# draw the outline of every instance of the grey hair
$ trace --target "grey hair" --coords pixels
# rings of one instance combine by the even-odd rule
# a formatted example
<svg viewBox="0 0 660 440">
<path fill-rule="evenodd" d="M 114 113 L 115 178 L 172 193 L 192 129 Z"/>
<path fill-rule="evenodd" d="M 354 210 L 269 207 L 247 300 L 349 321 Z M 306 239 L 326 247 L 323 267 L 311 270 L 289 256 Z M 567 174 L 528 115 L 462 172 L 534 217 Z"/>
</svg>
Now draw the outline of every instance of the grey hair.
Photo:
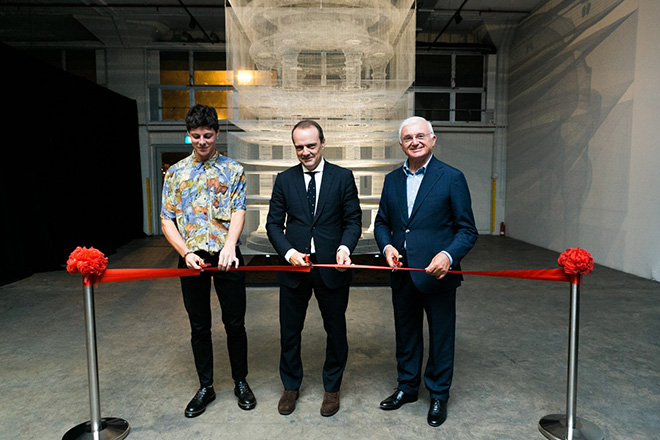
<svg viewBox="0 0 660 440">
<path fill-rule="evenodd" d="M 424 118 L 422 117 L 417 116 L 413 116 L 406 119 L 400 124 L 398 135 L 399 133 L 399 139 L 401 142 L 401 135 L 402 129 L 406 126 L 411 124 L 414 123 L 422 121 L 425 122 L 428 126 L 429 132 L 432 138 L 433 134 L 434 136 L 434 131 L 431 123 Z"/>
</svg>

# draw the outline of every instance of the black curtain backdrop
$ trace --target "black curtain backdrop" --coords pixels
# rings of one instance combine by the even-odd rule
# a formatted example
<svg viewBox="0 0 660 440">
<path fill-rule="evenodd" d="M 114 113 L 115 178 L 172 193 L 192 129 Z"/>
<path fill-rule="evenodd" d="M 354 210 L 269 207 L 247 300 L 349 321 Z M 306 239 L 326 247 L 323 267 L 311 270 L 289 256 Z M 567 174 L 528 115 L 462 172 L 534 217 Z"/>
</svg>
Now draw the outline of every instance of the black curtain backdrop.
<svg viewBox="0 0 660 440">
<path fill-rule="evenodd" d="M 31 58 L 12 47 L 0 43 L 4 114 L 0 120 L 2 137 L 0 141 L 0 223 L 3 241 L 0 252 L 0 285 L 24 278 L 38 272 L 63 270 L 69 255 L 78 246 L 94 247 L 109 255 L 115 252 L 117 247 L 143 235 L 142 197 L 137 109 L 136 102 L 91 82 Z"/>
</svg>

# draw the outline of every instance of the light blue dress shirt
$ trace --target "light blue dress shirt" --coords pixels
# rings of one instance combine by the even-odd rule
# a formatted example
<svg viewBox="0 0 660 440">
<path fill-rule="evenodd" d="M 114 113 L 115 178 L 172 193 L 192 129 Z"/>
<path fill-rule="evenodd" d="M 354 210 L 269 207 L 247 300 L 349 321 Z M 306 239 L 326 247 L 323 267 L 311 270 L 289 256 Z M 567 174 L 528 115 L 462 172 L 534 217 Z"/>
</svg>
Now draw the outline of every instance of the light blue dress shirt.
<svg viewBox="0 0 660 440">
<path fill-rule="evenodd" d="M 425 164 L 413 173 L 408 166 L 408 161 L 407 159 L 403 166 L 403 170 L 407 177 L 406 182 L 407 205 L 408 213 L 408 218 L 412 214 L 412 210 L 420 187 L 430 161 L 433 156 L 431 155 Z M 443 250 L 442 252 L 448 257 L 451 265 L 453 265 L 453 259 L 449 253 Z M 404 241 L 404 248 L 406 245 Z"/>
</svg>

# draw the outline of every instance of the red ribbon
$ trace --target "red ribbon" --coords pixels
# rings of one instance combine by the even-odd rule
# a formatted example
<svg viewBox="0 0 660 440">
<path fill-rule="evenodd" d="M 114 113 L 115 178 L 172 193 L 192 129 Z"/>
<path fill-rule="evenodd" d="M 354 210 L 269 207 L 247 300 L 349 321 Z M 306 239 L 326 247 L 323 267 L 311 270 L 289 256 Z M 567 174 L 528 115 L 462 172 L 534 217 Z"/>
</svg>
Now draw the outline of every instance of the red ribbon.
<svg viewBox="0 0 660 440">
<path fill-rule="evenodd" d="M 90 286 L 98 283 L 189 276 L 200 275 L 204 270 L 217 272 L 220 268 L 184 269 L 107 269 L 107 258 L 98 250 L 92 247 L 78 247 L 70 254 L 67 264 L 67 271 L 71 273 L 82 273 L 84 286 Z M 581 274 L 593 272 L 593 258 L 588 251 L 578 248 L 570 248 L 559 256 L 558 262 L 562 269 L 521 270 L 497 271 L 449 271 L 449 273 L 541 280 L 556 281 L 567 281 L 577 285 L 580 284 Z M 357 265 L 318 264 L 303 266 L 248 266 L 232 268 L 229 270 L 244 271 L 276 271 L 309 272 L 312 267 L 346 269 L 426 271 L 420 268 L 392 268 L 385 266 Z"/>
<path fill-rule="evenodd" d="M 213 268 L 195 269 L 108 269 L 97 279 L 92 281 L 89 285 L 97 283 L 103 283 L 140 280 L 193 276 L 199 275 L 205 271 L 219 271 L 218 267 Z M 243 266 L 236 268 L 234 267 L 229 270 L 238 271 L 284 271 L 309 272 L 312 268 L 308 266 L 280 266 L 274 265 L 272 266 Z"/>
<path fill-rule="evenodd" d="M 575 284 L 579 284 L 579 282 L 574 282 L 574 278 L 578 278 L 576 275 L 565 273 L 563 269 L 539 269 L 535 270 L 519 270 L 497 271 L 450 271 L 447 273 L 499 277 L 555 281 L 562 281 L 571 282 Z M 358 265 L 315 264 L 312 267 L 344 268 L 365 269 L 381 269 L 392 270 L 392 268 L 384 266 Z M 412 271 L 425 271 L 425 269 L 419 268 L 398 268 L 395 270 Z"/>
<path fill-rule="evenodd" d="M 205 271 L 220 271 L 216 266 L 212 268 L 196 269 L 108 269 L 99 277 L 85 276 L 83 281 L 86 286 L 101 283 L 180 277 L 198 275 Z M 554 281 L 562 281 L 580 284 L 580 274 L 566 274 L 563 269 L 538 269 L 533 270 L 483 271 L 449 271 L 449 273 L 471 275 Z M 244 266 L 229 269 L 235 271 L 274 271 L 309 272 L 312 267 L 323 268 L 365 269 L 370 270 L 392 270 L 392 268 L 385 266 L 359 265 L 315 264 L 311 266 L 272 265 L 266 266 Z M 395 270 L 408 271 L 425 271 L 425 269 L 417 268 L 398 268 Z"/>
</svg>

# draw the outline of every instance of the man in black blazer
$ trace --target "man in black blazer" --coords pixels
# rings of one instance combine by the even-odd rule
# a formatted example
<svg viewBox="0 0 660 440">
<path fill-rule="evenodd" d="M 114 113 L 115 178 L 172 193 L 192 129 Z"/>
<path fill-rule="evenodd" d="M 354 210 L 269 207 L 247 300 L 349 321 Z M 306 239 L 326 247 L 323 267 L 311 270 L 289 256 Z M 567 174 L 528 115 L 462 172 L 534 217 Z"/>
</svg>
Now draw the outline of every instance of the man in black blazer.
<svg viewBox="0 0 660 440">
<path fill-rule="evenodd" d="M 449 269 L 460 270 L 459 262 L 475 244 L 478 234 L 472 213 L 470 193 L 463 173 L 436 159 L 431 151 L 437 139 L 431 124 L 423 118 L 413 117 L 402 122 L 399 132 L 400 145 L 408 158 L 404 165 L 388 174 L 385 180 L 375 224 L 375 238 L 390 267 L 425 268 L 425 272 L 417 271 L 394 271 L 391 276 L 391 283 L 395 323 L 398 382 L 397 391 L 379 404 L 383 410 L 393 410 L 408 402 L 416 402 L 420 385 L 424 346 L 423 339 L 423 319 L 426 312 L 429 329 L 429 355 L 424 374 L 424 384 L 430 393 L 431 403 L 427 418 L 428 425 L 439 427 L 446 419 L 449 393 L 453 372 L 454 354 L 456 289 L 461 283 L 461 275 L 447 273 Z"/>
<path fill-rule="evenodd" d="M 352 172 L 323 160 L 325 141 L 322 128 L 314 120 L 302 120 L 292 129 L 292 139 L 300 164 L 277 175 L 272 193 L 266 227 L 269 239 L 281 258 L 296 267 L 310 263 L 336 264 L 351 264 L 350 256 L 361 234 L 361 213 L 357 190 Z M 277 277 L 280 284 L 280 322 L 281 344 L 280 374 L 284 389 L 278 405 L 279 414 L 288 415 L 294 411 L 303 375 L 301 356 L 301 334 L 309 301 L 313 292 L 318 302 L 327 336 L 326 355 L 323 371 L 324 397 L 320 415 L 331 416 L 339 410 L 339 391 L 348 355 L 345 313 L 348 303 L 351 272 L 328 268 L 312 268 L 310 273 L 280 272 Z"/>
</svg>

